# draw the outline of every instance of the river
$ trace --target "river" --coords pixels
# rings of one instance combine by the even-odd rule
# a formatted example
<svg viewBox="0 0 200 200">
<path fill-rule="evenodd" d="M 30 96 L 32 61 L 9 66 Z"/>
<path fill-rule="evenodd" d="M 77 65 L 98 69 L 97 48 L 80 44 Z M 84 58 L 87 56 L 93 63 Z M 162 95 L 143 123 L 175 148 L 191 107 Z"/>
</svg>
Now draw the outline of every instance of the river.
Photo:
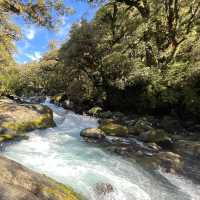
<svg viewBox="0 0 200 200">
<path fill-rule="evenodd" d="M 29 134 L 30 138 L 7 146 L 2 154 L 38 172 L 42 173 L 74 188 L 74 190 L 80 193 L 89 200 L 200 200 L 200 186 L 193 183 L 185 178 L 161 172 L 161 170 L 155 171 L 147 171 L 135 161 L 129 161 L 119 156 L 108 153 L 93 145 L 85 143 L 79 135 L 82 129 L 90 127 L 97 127 L 98 125 L 97 119 L 86 116 L 78 115 L 70 111 L 65 110 L 52 104 L 47 101 L 45 104 L 52 108 L 54 115 L 54 119 L 58 127 L 51 128 L 44 130 L 35 130 Z M 114 190 L 103 194 L 96 192 L 96 185 L 111 184 Z"/>
</svg>

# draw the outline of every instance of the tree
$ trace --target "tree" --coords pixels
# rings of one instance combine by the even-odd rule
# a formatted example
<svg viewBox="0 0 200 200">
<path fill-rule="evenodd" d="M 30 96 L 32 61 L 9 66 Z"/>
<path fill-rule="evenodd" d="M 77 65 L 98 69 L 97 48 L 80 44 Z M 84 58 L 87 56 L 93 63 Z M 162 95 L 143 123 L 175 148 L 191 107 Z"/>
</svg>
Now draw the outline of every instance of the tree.
<svg viewBox="0 0 200 200">
<path fill-rule="evenodd" d="M 43 0 L 37 0 L 33 1 L 33 0 L 28 1 L 18 0 L 11 0 L 13 1 L 7 0 L 0 0 L 0 6 L 1 12 L 9 14 L 10 13 L 22 16 L 24 19 L 33 23 L 36 23 L 42 26 L 44 26 L 49 28 L 53 28 L 58 24 L 56 23 L 60 21 L 58 17 L 70 12 L 71 10 L 65 6 L 64 1 L 62 0 L 47 0 L 49 1 Z"/>
<path fill-rule="evenodd" d="M 146 54 L 145 56 L 146 66 L 153 66 L 164 67 L 175 59 L 177 54 L 179 53 L 179 48 L 187 39 L 192 34 L 196 31 L 196 27 L 200 24 L 200 2 L 197 0 L 192 1 L 186 0 L 182 1 L 178 0 L 155 0 L 151 1 L 145 0 L 113 0 L 115 1 L 110 1 L 106 4 L 121 5 L 126 6 L 127 11 L 133 10 L 133 12 L 137 11 L 141 18 L 141 22 L 140 27 L 144 27 L 141 33 L 141 43 L 143 43 Z M 112 16 L 117 16 L 117 11 L 116 7 L 114 13 L 112 10 Z M 137 17 L 133 16 L 132 21 L 137 20 Z M 117 23 L 116 19 L 113 23 Z"/>
<path fill-rule="evenodd" d="M 60 16 L 64 15 L 70 12 L 71 10 L 65 6 L 63 0 L 47 0 L 49 1 L 41 0 L 34 1 L 12 0 L 13 1 L 7 0 L 0 0 L 0 51 L 1 49 L 0 64 L 3 65 L 7 65 L 12 60 L 12 55 L 15 51 L 14 41 L 21 38 L 20 28 L 15 24 L 11 21 L 11 17 L 13 14 L 21 16 L 29 23 L 35 23 L 39 25 L 44 26 L 50 29 L 57 28 L 60 23 Z"/>
</svg>

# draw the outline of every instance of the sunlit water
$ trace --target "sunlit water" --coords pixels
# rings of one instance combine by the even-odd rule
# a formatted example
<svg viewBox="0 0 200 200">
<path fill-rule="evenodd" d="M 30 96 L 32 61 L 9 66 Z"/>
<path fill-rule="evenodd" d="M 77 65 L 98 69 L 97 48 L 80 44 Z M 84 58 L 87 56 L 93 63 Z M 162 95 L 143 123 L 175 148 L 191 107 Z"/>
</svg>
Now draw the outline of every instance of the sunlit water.
<svg viewBox="0 0 200 200">
<path fill-rule="evenodd" d="M 63 183 L 71 186 L 77 191 L 83 195 L 89 200 L 200 200 L 200 187 L 194 184 L 190 181 L 173 175 L 157 172 L 151 173 L 145 170 L 135 162 L 129 162 L 115 155 L 111 155 L 96 147 L 85 143 L 79 136 L 81 130 L 88 127 L 98 127 L 97 119 L 75 114 L 71 111 L 67 111 L 47 102 L 45 103 L 54 110 L 54 117 L 57 127 L 44 130 L 37 130 L 30 133 L 30 138 L 26 140 L 7 146 L 3 154 L 8 157 L 34 170 L 45 174 Z M 97 193 L 95 188 L 97 184 L 104 184 L 112 184 L 114 189 L 113 192 L 101 194 Z"/>
</svg>

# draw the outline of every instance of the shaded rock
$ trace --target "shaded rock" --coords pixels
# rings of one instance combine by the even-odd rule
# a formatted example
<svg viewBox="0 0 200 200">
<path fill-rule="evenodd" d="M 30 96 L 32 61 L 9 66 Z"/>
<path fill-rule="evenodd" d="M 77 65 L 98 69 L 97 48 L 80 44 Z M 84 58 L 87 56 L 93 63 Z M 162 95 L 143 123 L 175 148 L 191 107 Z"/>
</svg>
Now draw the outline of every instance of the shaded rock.
<svg viewBox="0 0 200 200">
<path fill-rule="evenodd" d="M 95 191 L 98 196 L 100 196 L 105 195 L 114 191 L 114 189 L 112 185 L 107 183 L 97 183 L 95 187 Z"/>
<path fill-rule="evenodd" d="M 99 119 L 98 124 L 99 122 L 100 126 L 106 125 L 112 123 L 118 123 L 116 120 L 112 119 Z"/>
<path fill-rule="evenodd" d="M 1 156 L 0 157 L 0 199 L 3 200 L 79 200 L 81 199 L 78 194 L 75 193 L 71 188 L 59 183 L 58 183 L 51 179 L 43 175 L 41 175 L 30 170 L 15 162 Z"/>
<path fill-rule="evenodd" d="M 0 128 L 1 126 L 0 141 L 2 141 L 11 140 L 17 138 L 24 137 L 24 132 L 26 132 L 30 131 L 34 129 L 39 129 L 51 127 L 55 125 L 54 121 L 53 120 L 53 114 L 51 110 L 51 109 L 46 106 L 38 104 L 17 104 L 16 102 L 9 99 L 0 99 Z"/>
<path fill-rule="evenodd" d="M 175 173 L 182 171 L 184 162 L 183 161 L 182 157 L 178 154 L 171 152 L 158 152 L 160 153 L 156 154 L 154 161 L 156 162 L 156 164 L 161 166 L 166 169 L 166 172 Z"/>
<path fill-rule="evenodd" d="M 109 122 L 111 123 L 104 124 L 102 126 L 101 124 L 99 128 L 104 132 L 105 132 L 106 135 L 114 136 L 125 137 L 128 135 L 128 128 L 125 126 L 115 123 Z"/>
<path fill-rule="evenodd" d="M 140 134 L 153 129 L 152 126 L 153 125 L 144 118 L 139 119 L 137 122 L 136 122 L 134 126 L 129 126 L 129 132 L 134 135 L 140 135 Z"/>
<path fill-rule="evenodd" d="M 183 140 L 177 140 L 174 145 L 177 152 L 183 155 L 186 155 L 198 158 L 200 158 L 200 143 L 199 141 Z"/>
<path fill-rule="evenodd" d="M 98 115 L 98 117 L 103 118 L 112 118 L 113 117 L 113 113 L 110 111 L 106 111 L 104 112 L 100 112 Z"/>
<path fill-rule="evenodd" d="M 134 126 L 137 121 L 134 119 L 128 119 L 130 120 L 126 120 L 125 123 L 126 125 L 132 127 L 130 126 Z"/>
<path fill-rule="evenodd" d="M 82 130 L 80 134 L 82 137 L 97 139 L 103 139 L 105 138 L 105 134 L 101 129 L 95 128 L 87 128 L 83 130 Z"/>
<path fill-rule="evenodd" d="M 44 100 L 45 102 L 46 97 L 44 96 L 34 96 L 29 98 L 30 102 L 35 104 L 42 103 Z"/>
<path fill-rule="evenodd" d="M 138 136 L 140 133 L 137 128 L 133 125 L 128 125 L 130 126 L 126 126 L 128 127 L 128 131 L 129 135 Z"/>
<path fill-rule="evenodd" d="M 0 135 L 5 134 L 8 130 L 5 128 L 0 127 Z"/>
<path fill-rule="evenodd" d="M 113 119 L 121 121 L 125 121 L 126 119 L 126 117 L 123 113 L 119 112 L 113 112 Z"/>
<path fill-rule="evenodd" d="M 160 123 L 160 128 L 164 129 L 169 132 L 171 133 L 175 133 L 181 131 L 183 128 L 180 123 L 179 120 L 176 119 L 172 117 L 168 116 L 164 116 Z"/>
<path fill-rule="evenodd" d="M 164 130 L 158 129 L 154 129 L 147 131 L 140 134 L 139 139 L 145 142 L 149 142 L 158 144 L 159 145 L 164 148 L 172 148 L 173 143 L 172 140 Z"/>
<path fill-rule="evenodd" d="M 160 151 L 161 149 L 161 147 L 155 143 L 147 143 L 147 146 L 151 149 L 155 150 L 156 151 Z"/>
</svg>

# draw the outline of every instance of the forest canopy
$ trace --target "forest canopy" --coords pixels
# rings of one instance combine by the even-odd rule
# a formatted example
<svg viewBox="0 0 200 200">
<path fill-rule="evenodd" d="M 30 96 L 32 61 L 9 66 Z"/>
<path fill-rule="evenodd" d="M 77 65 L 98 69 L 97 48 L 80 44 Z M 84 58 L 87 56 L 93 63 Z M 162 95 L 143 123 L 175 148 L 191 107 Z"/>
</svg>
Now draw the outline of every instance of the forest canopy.
<svg viewBox="0 0 200 200">
<path fill-rule="evenodd" d="M 11 82 L 4 84 L 2 91 L 8 91 L 20 95 L 52 95 L 63 94 L 77 105 L 86 105 L 90 107 L 97 105 L 110 109 L 127 111 L 157 113 L 157 114 L 175 111 L 182 116 L 193 116 L 199 118 L 200 104 L 200 55 L 199 51 L 200 47 L 200 2 L 197 0 L 192 1 L 186 0 L 112 0 L 103 2 L 93 19 L 89 21 L 82 19 L 80 23 L 75 23 L 72 27 L 69 36 L 59 49 L 53 48 L 38 62 L 29 63 L 20 67 L 21 70 L 13 69 L 13 77 Z M 1 2 L 1 14 L 5 17 L 4 12 L 21 15 L 27 20 L 49 28 L 53 28 L 55 18 L 49 14 L 50 5 L 59 15 L 63 15 L 68 10 L 60 1 L 39 1 L 35 4 L 30 2 L 26 4 L 21 1 L 17 1 L 13 4 L 6 0 Z M 9 17 L 7 18 L 2 18 L 1 33 L 9 37 L 0 43 L 0 48 L 4 49 L 5 57 L 12 55 L 13 51 L 11 41 L 20 38 L 20 32 L 18 28 L 12 25 Z M 11 34 L 9 36 L 4 32 L 8 30 Z M 99 1 L 88 1 L 92 4 Z M 19 84 L 14 84 L 16 80 Z"/>
</svg>

